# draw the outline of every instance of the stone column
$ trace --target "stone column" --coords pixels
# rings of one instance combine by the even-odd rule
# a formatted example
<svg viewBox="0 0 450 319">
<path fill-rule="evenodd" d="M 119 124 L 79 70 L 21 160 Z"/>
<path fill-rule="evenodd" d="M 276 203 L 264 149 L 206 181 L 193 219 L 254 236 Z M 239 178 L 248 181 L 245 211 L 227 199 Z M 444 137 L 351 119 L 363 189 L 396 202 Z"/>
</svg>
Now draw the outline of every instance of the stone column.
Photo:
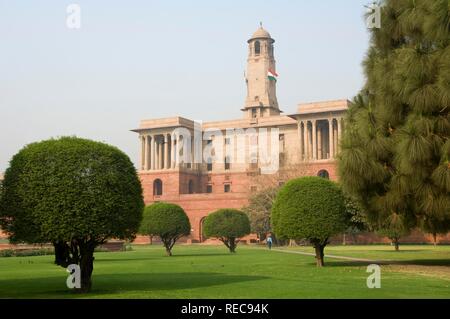
<svg viewBox="0 0 450 319">
<path fill-rule="evenodd" d="M 316 125 L 317 121 L 316 120 L 312 120 L 312 149 L 313 147 L 312 154 L 312 159 L 315 160 L 317 159 L 317 130 Z"/>
<path fill-rule="evenodd" d="M 155 170 L 158 170 L 159 168 L 159 146 L 158 139 L 155 134 Z"/>
<path fill-rule="evenodd" d="M 304 127 L 303 126 L 304 131 L 303 132 L 303 136 L 305 139 L 305 159 L 308 160 L 309 160 L 309 154 L 311 154 L 310 148 L 309 137 L 309 121 L 306 121 Z"/>
<path fill-rule="evenodd" d="M 140 136 L 141 142 L 141 170 L 144 170 L 145 168 L 145 140 L 146 142 L 145 136 Z"/>
<path fill-rule="evenodd" d="M 153 135 L 150 135 L 150 153 L 149 158 L 150 156 L 150 162 L 149 169 L 152 170 L 154 169 L 154 137 Z"/>
<path fill-rule="evenodd" d="M 173 135 L 171 135 L 171 168 L 175 168 L 176 166 L 176 137 Z"/>
<path fill-rule="evenodd" d="M 328 120 L 329 134 L 329 158 L 332 159 L 334 158 L 334 136 L 333 131 L 334 133 L 333 122 L 333 118 L 331 118 Z"/>
<path fill-rule="evenodd" d="M 342 137 L 342 127 L 341 122 L 342 118 L 337 118 L 337 148 L 336 146 L 337 152 L 340 150 L 340 145 L 339 147 L 340 141 L 340 140 Z"/>
<path fill-rule="evenodd" d="M 168 134 L 164 134 L 164 169 L 169 169 L 169 158 L 168 154 L 169 150 L 169 141 L 167 135 Z"/>
<path fill-rule="evenodd" d="M 322 126 L 317 123 L 317 149 L 318 147 L 317 155 L 317 159 L 323 159 L 322 153 L 323 151 L 323 147 L 322 130 Z"/>
<path fill-rule="evenodd" d="M 151 139 L 149 135 L 146 135 L 145 138 L 145 169 L 147 172 L 150 168 L 150 143 Z"/>
<path fill-rule="evenodd" d="M 160 136 L 159 145 L 159 169 L 163 169 L 164 162 L 164 152 L 163 154 L 164 146 L 164 139 L 162 135 L 162 139 Z"/>
<path fill-rule="evenodd" d="M 159 170 L 160 161 L 159 160 L 160 149 L 159 148 L 159 140 L 155 135 L 155 170 Z"/>
<path fill-rule="evenodd" d="M 299 142 L 300 156 L 300 160 L 304 159 L 303 158 L 303 144 L 302 137 L 303 139 L 302 128 L 302 121 L 299 121 L 298 124 L 298 132 Z"/>
</svg>

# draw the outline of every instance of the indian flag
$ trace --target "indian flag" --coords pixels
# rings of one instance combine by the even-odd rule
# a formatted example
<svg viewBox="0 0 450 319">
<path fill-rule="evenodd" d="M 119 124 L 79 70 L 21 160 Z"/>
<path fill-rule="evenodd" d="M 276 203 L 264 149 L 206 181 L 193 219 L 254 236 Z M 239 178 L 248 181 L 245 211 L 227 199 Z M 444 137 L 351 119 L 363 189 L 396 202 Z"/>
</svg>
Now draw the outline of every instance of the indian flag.
<svg viewBox="0 0 450 319">
<path fill-rule="evenodd" d="M 276 81 L 275 82 L 277 81 L 278 74 L 274 71 L 271 69 L 269 69 L 268 72 L 268 79 L 272 81 Z"/>
</svg>

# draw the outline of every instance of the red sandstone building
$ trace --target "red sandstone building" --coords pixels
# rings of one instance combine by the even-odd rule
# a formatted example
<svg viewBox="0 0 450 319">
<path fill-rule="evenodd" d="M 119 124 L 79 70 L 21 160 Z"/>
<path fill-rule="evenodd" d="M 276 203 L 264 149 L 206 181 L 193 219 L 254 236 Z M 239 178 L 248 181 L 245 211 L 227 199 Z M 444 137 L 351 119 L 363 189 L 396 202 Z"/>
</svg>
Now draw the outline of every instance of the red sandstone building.
<svg viewBox="0 0 450 319">
<path fill-rule="evenodd" d="M 220 208 L 241 208 L 246 205 L 250 194 L 265 186 L 258 177 L 265 175 L 279 176 L 279 172 L 290 167 L 302 167 L 302 175 L 319 175 L 336 179 L 335 157 L 338 151 L 338 142 L 342 132 L 342 120 L 348 107 L 348 100 L 341 100 L 304 104 L 300 104 L 295 114 L 284 115 L 278 105 L 276 94 L 276 68 L 274 56 L 274 41 L 268 32 L 260 27 L 248 41 L 248 62 L 246 75 L 247 93 L 246 101 L 241 109 L 243 115 L 242 119 L 214 122 L 198 123 L 182 117 L 142 120 L 138 129 L 132 130 L 138 133 L 141 143 L 141 161 L 139 173 L 142 183 L 146 205 L 159 200 L 178 204 L 184 208 L 189 217 L 192 227 L 190 242 L 202 242 L 202 220 L 210 213 Z M 264 158 L 261 149 L 265 149 L 269 155 Z"/>
</svg>

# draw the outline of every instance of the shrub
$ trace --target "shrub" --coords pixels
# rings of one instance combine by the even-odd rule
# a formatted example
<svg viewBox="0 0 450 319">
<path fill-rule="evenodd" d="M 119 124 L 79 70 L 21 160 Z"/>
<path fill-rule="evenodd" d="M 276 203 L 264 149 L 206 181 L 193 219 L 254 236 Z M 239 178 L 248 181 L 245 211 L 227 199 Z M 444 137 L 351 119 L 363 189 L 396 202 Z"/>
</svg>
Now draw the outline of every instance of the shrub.
<svg viewBox="0 0 450 319">
<path fill-rule="evenodd" d="M 314 247 L 316 252 L 317 265 L 320 267 L 324 265 L 324 249 L 327 244 L 330 237 L 345 230 L 348 223 L 348 215 L 346 209 L 343 195 L 339 187 L 333 182 L 320 177 L 305 177 L 297 179 L 291 180 L 282 187 L 277 196 L 272 209 L 272 220 L 275 233 L 280 237 L 292 239 L 308 239 Z"/>
<path fill-rule="evenodd" d="M 231 253 L 235 253 L 235 250 L 240 238 L 250 234 L 250 222 L 248 217 L 244 212 L 234 209 L 221 209 L 206 216 L 203 226 L 203 232 L 206 237 L 215 237 L 222 241 L 230 251 Z"/>
<path fill-rule="evenodd" d="M 177 240 L 182 237 L 190 235 L 191 226 L 188 218 L 184 210 L 179 205 L 167 203 L 159 202 L 148 206 L 145 208 L 139 232 L 144 235 L 155 236 L 159 236 L 164 244 L 168 256 L 172 256 L 172 249 Z"/>
</svg>

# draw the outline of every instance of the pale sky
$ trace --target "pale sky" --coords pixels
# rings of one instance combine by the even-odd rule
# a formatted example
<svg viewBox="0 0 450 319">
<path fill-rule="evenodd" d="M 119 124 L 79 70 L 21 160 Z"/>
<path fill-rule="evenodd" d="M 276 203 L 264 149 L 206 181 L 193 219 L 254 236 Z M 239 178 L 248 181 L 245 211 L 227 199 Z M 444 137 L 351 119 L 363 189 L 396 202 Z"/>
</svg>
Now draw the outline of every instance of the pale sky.
<svg viewBox="0 0 450 319">
<path fill-rule="evenodd" d="M 138 127 L 140 119 L 180 116 L 202 121 L 241 118 L 246 91 L 244 77 L 247 54 L 247 41 L 261 22 L 275 40 L 275 55 L 279 77 L 277 91 L 280 108 L 287 113 L 295 113 L 298 103 L 347 98 L 351 99 L 360 89 L 364 82 L 361 63 L 368 46 L 368 34 L 363 16 L 368 1 L 354 0 L 335 1 L 285 0 L 170 1 L 58 0 L 0 0 L 0 172 L 5 170 L 11 157 L 28 143 L 59 136 L 77 136 L 105 142 L 120 147 L 137 165 L 139 146 L 137 134 L 129 131 Z M 69 29 L 66 25 L 66 8 L 72 2 L 81 6 L 81 29 Z"/>
</svg>

